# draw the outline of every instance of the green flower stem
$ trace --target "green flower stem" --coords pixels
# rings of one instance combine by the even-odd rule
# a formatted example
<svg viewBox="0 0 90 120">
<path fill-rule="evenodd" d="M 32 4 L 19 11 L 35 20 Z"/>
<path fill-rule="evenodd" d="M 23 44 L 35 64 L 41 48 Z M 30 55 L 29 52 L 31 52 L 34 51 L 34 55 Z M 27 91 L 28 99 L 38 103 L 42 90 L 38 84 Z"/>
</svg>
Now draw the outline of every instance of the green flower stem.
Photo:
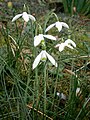
<svg viewBox="0 0 90 120">
<path fill-rule="evenodd" d="M 44 112 L 46 115 L 46 63 L 44 63 Z M 45 120 L 46 120 L 46 116 L 45 115 Z"/>
<path fill-rule="evenodd" d="M 34 92 L 33 92 L 33 113 L 32 114 L 33 114 L 33 120 L 34 120 L 35 117 L 35 111 L 34 111 L 34 108 L 35 108 L 35 103 L 38 104 L 36 103 L 35 98 L 36 98 L 36 100 L 38 99 L 38 85 L 37 85 L 38 83 L 37 82 L 38 82 L 38 71 L 37 71 L 37 68 L 35 69 L 35 79 L 33 83 L 33 89 L 34 89 Z M 35 26 L 33 26 L 33 23 L 31 23 L 31 28 L 32 28 L 32 31 L 31 32 L 32 32 L 32 41 L 31 44 L 33 44 L 34 36 L 37 35 L 37 24 L 35 23 Z M 36 56 L 37 53 L 37 49 L 34 47 L 34 50 L 32 49 L 33 52 L 33 55 L 35 55 Z M 35 29 L 35 33 L 34 33 L 34 29 Z M 37 83 L 37 84 L 36 83 Z"/>
<path fill-rule="evenodd" d="M 56 20 L 56 21 L 60 21 L 59 20 L 58 16 L 53 12 L 55 11 L 51 11 L 46 17 L 46 18 L 43 30 L 44 30 L 44 34 L 45 34 L 45 30 L 48 22 L 49 20 L 52 16 L 53 14 L 55 16 Z"/>
<path fill-rule="evenodd" d="M 56 73 L 57 73 L 55 84 L 54 94 L 54 98 L 55 97 L 57 85 L 57 83 L 59 72 L 59 63 L 58 65 Z"/>
<path fill-rule="evenodd" d="M 54 89 L 54 93 L 52 93 L 53 99 L 52 104 L 53 102 L 52 106 L 52 110 L 53 108 L 54 100 L 56 99 L 54 99 L 56 94 L 57 82 L 59 75 L 59 65 L 60 67 L 59 63 L 56 71 L 57 74 L 55 83 L 52 84 L 55 84 Z M 61 55 L 60 58 L 58 59 L 61 59 Z"/>
<path fill-rule="evenodd" d="M 34 120 L 35 112 L 34 112 L 35 105 L 38 106 L 38 97 L 39 97 L 38 69 L 37 68 L 35 69 L 35 79 L 33 83 L 33 89 L 34 89 L 34 92 L 33 92 L 33 120 Z M 34 54 L 36 57 L 37 51 L 36 48 L 34 48 Z M 36 104 L 35 104 L 36 103 Z"/>
<path fill-rule="evenodd" d="M 59 68 L 61 63 L 58 63 L 58 66 L 56 72 L 57 74 L 55 83 L 54 96 L 55 97 L 57 85 L 57 81 L 60 73 L 59 72 Z M 61 60 L 61 56 L 62 58 L 61 53 L 58 59 Z"/>
<path fill-rule="evenodd" d="M 71 17 L 73 14 L 73 9 L 74 5 L 73 7 L 74 3 L 74 0 L 72 0 L 71 7 Z"/>
<path fill-rule="evenodd" d="M 35 113 L 34 110 L 35 98 L 35 80 L 33 83 L 33 90 L 34 88 L 33 97 L 33 114 L 32 112 L 33 116 L 33 120 L 34 120 Z"/>
<path fill-rule="evenodd" d="M 38 69 L 36 67 L 35 72 L 35 86 L 34 87 L 36 88 L 34 88 L 36 96 L 36 101 L 37 99 L 36 103 L 36 106 L 38 106 L 39 98 L 39 86 L 38 73 Z"/>
<path fill-rule="evenodd" d="M 38 106 L 39 99 L 38 101 L 39 97 L 39 84 L 38 73 L 38 69 L 36 67 L 35 72 L 35 83 L 34 88 L 36 97 L 37 103 L 36 101 L 36 106 Z M 38 25 L 36 23 L 35 35 L 37 35 L 37 31 Z M 34 51 L 35 49 L 35 57 L 37 53 L 37 49 L 35 47 Z"/>
<path fill-rule="evenodd" d="M 43 39 L 42 42 L 41 40 L 42 50 L 46 50 L 46 48 L 45 41 Z"/>
<path fill-rule="evenodd" d="M 70 79 L 70 87 L 69 94 L 70 92 L 69 99 L 70 101 L 72 98 L 72 91 L 75 85 L 74 82 L 75 80 L 74 79 Z M 74 61 L 72 59 L 72 66 L 71 71 L 73 71 L 73 67 Z M 71 77 L 73 77 L 72 75 Z M 75 91 L 74 90 L 74 92 L 75 92 Z M 73 92 L 73 94 L 74 94 L 74 93 Z"/>
</svg>

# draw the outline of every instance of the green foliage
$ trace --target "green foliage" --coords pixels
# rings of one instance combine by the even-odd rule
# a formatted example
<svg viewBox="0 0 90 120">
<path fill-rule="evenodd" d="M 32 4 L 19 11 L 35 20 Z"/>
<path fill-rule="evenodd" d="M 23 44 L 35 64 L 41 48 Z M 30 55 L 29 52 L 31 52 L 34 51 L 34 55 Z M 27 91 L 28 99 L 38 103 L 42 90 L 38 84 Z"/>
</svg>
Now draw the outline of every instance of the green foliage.
<svg viewBox="0 0 90 120">
<path fill-rule="evenodd" d="M 52 54 L 58 62 L 58 68 L 53 67 L 50 62 L 47 61 L 46 64 L 42 64 L 42 61 L 35 70 L 32 70 L 32 64 L 37 54 L 37 53 L 41 51 L 41 46 L 34 48 L 33 43 L 33 37 L 42 30 L 40 26 L 44 26 L 43 32 L 47 26 L 52 23 L 56 21 L 55 13 L 51 12 L 44 16 L 38 19 L 37 24 L 33 24 L 33 22 L 29 22 L 25 25 L 22 18 L 14 23 L 12 23 L 10 19 L 6 27 L 7 28 L 2 28 L 0 33 L 1 37 L 2 44 L 0 44 L 0 120 L 37 120 L 37 119 L 41 120 L 45 119 L 45 115 L 47 120 L 85 120 L 89 120 L 90 114 L 90 103 L 89 105 L 90 99 L 90 68 L 89 64 L 90 58 L 90 43 L 89 41 L 90 37 L 86 34 L 89 34 L 86 29 L 78 18 L 70 17 L 66 16 L 58 18 L 61 21 L 67 22 L 70 27 L 69 31 L 64 29 L 59 34 L 57 31 L 51 30 L 47 33 L 50 34 L 57 35 L 59 40 L 55 42 L 46 40 L 47 49 L 50 54 Z M 76 49 L 72 50 L 65 48 L 65 51 L 60 53 L 58 50 L 53 47 L 56 43 L 60 42 L 64 42 L 69 36 L 77 45 Z M 57 96 L 56 92 L 63 93 L 68 99 L 62 100 L 60 96 Z M 76 96 L 76 89 L 79 87 L 81 91 Z"/>
<path fill-rule="evenodd" d="M 78 14 L 88 15 L 90 12 L 90 0 L 63 0 L 62 3 L 63 1 L 64 10 L 65 12 L 71 14 L 69 15 Z"/>
</svg>

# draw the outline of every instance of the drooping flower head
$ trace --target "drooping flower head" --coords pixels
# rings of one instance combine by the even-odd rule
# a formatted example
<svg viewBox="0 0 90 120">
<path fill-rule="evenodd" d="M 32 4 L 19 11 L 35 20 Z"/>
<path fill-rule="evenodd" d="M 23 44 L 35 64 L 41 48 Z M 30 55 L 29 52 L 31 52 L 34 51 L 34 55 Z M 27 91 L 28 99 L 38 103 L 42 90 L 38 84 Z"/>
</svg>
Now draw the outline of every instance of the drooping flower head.
<svg viewBox="0 0 90 120">
<path fill-rule="evenodd" d="M 34 37 L 34 45 L 35 47 L 39 45 L 40 44 L 43 39 L 44 41 L 44 38 L 47 38 L 52 40 L 56 40 L 56 38 L 55 37 L 51 35 L 46 35 L 40 34 Z"/>
<path fill-rule="evenodd" d="M 36 21 L 35 17 L 29 14 L 26 13 L 28 12 L 24 12 L 21 14 L 19 14 L 15 16 L 12 20 L 13 23 L 15 21 L 22 16 L 22 17 L 26 23 L 27 22 L 28 22 L 30 18 L 32 21 Z"/>
<path fill-rule="evenodd" d="M 46 61 L 47 57 L 49 59 L 51 63 L 57 67 L 57 64 L 53 57 L 46 52 L 46 50 L 42 50 L 40 53 L 35 59 L 33 63 L 33 69 L 35 69 L 39 63 L 41 61 L 39 60 Z"/>
<path fill-rule="evenodd" d="M 69 27 L 65 22 L 61 22 L 57 21 L 57 22 L 50 25 L 46 28 L 45 32 L 49 31 L 49 30 L 55 26 L 58 30 L 60 32 L 62 29 L 62 27 L 69 28 Z"/>
<path fill-rule="evenodd" d="M 59 50 L 60 52 L 63 51 L 66 46 L 72 49 L 75 47 L 76 47 L 76 46 L 75 42 L 71 41 L 73 40 L 67 39 L 64 43 L 58 44 L 55 46 L 56 48 L 59 47 Z"/>
</svg>

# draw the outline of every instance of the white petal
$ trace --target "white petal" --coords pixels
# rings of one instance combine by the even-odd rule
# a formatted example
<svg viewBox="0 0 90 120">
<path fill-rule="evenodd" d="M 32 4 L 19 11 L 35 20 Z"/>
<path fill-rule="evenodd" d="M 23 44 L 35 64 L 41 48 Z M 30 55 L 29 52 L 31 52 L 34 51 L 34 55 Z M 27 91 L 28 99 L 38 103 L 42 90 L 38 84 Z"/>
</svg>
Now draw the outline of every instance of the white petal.
<svg viewBox="0 0 90 120">
<path fill-rule="evenodd" d="M 61 93 L 60 97 L 62 98 L 60 99 L 66 100 L 66 95 L 62 93 Z"/>
<path fill-rule="evenodd" d="M 70 48 L 70 49 L 74 49 L 71 45 L 67 44 L 66 46 Z"/>
<path fill-rule="evenodd" d="M 40 36 L 35 36 L 34 39 L 34 45 L 35 47 L 39 45 L 41 41 L 42 40 L 38 37 Z"/>
<path fill-rule="evenodd" d="M 44 37 L 52 40 L 56 40 L 56 38 L 54 36 L 50 35 L 43 35 Z"/>
<path fill-rule="evenodd" d="M 75 47 L 76 47 L 75 41 L 74 43 L 72 40 L 68 39 L 65 41 L 65 44 L 70 44 Z"/>
<path fill-rule="evenodd" d="M 46 54 L 51 63 L 57 67 L 58 66 L 54 58 L 46 52 Z"/>
<path fill-rule="evenodd" d="M 62 31 L 62 26 L 61 22 L 57 21 L 59 22 L 56 22 L 56 27 L 60 33 L 61 29 Z"/>
<path fill-rule="evenodd" d="M 55 23 L 54 23 L 50 25 L 46 28 L 45 32 L 46 32 L 51 29 L 51 28 L 55 26 Z"/>
<path fill-rule="evenodd" d="M 67 27 L 65 28 L 69 28 L 69 27 L 65 22 L 61 22 L 62 26 Z"/>
<path fill-rule="evenodd" d="M 63 43 L 62 42 L 59 46 L 59 50 L 60 52 L 64 50 L 65 44 Z"/>
<path fill-rule="evenodd" d="M 43 35 L 44 34 L 39 34 L 39 35 L 34 37 L 34 45 L 35 47 L 39 45 L 42 39 L 43 40 L 44 40 Z"/>
<path fill-rule="evenodd" d="M 35 59 L 33 63 L 33 69 L 35 69 L 39 63 L 41 59 L 41 57 L 42 51 Z"/>
<path fill-rule="evenodd" d="M 23 16 L 21 17 L 26 21 L 24 22 L 28 22 L 29 21 L 29 17 L 27 13 L 25 12 L 23 12 Z"/>
<path fill-rule="evenodd" d="M 60 46 L 60 44 L 58 44 L 54 47 L 56 48 Z"/>
<path fill-rule="evenodd" d="M 76 90 L 76 97 L 80 91 L 80 90 L 79 86 Z"/>
<path fill-rule="evenodd" d="M 46 52 L 47 51 L 43 50 L 41 55 L 41 59 L 42 61 L 46 61 Z"/>
<path fill-rule="evenodd" d="M 18 18 L 22 16 L 22 14 L 19 14 L 15 16 L 12 20 L 12 22 L 13 22 L 18 19 Z"/>
<path fill-rule="evenodd" d="M 35 17 L 29 14 L 28 13 L 29 18 L 34 21 L 36 21 Z"/>
<path fill-rule="evenodd" d="M 56 96 L 60 96 L 60 93 L 59 92 L 55 93 L 58 95 Z"/>
</svg>

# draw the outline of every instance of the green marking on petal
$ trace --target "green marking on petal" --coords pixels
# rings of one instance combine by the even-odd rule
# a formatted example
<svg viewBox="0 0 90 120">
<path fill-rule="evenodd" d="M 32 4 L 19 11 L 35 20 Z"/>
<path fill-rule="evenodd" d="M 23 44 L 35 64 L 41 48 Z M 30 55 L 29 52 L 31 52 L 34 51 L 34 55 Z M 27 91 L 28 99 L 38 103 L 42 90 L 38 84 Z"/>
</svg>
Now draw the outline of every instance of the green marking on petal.
<svg viewBox="0 0 90 120">
<path fill-rule="evenodd" d="M 47 58 L 46 59 L 45 57 L 41 59 L 44 63 L 45 62 Z"/>
</svg>

